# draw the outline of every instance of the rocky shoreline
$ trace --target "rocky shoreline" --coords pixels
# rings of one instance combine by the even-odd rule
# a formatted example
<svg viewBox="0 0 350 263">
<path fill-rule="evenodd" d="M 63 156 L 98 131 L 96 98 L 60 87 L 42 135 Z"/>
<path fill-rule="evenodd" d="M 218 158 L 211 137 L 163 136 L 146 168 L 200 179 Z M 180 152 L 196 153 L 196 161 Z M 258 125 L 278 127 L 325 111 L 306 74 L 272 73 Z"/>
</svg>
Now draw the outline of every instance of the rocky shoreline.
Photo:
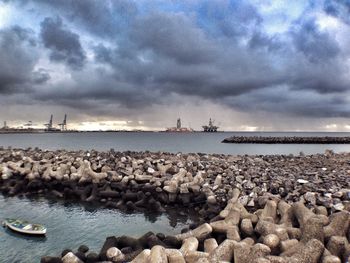
<svg viewBox="0 0 350 263">
<path fill-rule="evenodd" d="M 253 144 L 350 144 L 350 137 L 331 137 L 327 136 L 323 137 L 304 137 L 290 136 L 286 137 L 260 136 L 233 136 L 223 140 L 222 143 L 233 143 L 248 144 L 246 143 Z"/>
<path fill-rule="evenodd" d="M 99 253 L 89 252 L 87 247 L 82 246 L 74 253 L 65 249 L 60 257 L 43 257 L 42 262 L 145 262 L 311 262 L 347 262 L 350 251 L 349 241 L 350 181 L 350 154 L 338 154 L 328 151 L 324 154 L 305 156 L 281 155 L 259 156 L 237 156 L 197 154 L 182 154 L 139 152 L 116 152 L 112 150 L 107 152 L 87 151 L 43 151 L 39 149 L 4 149 L 0 148 L 0 191 L 5 195 L 41 195 L 62 199 L 74 199 L 86 202 L 97 202 L 103 206 L 132 211 L 149 211 L 162 212 L 168 209 L 189 207 L 197 213 L 200 221 L 183 230 L 181 234 L 174 236 L 166 236 L 160 233 L 148 233 L 137 239 L 129 237 L 108 237 Z"/>
</svg>

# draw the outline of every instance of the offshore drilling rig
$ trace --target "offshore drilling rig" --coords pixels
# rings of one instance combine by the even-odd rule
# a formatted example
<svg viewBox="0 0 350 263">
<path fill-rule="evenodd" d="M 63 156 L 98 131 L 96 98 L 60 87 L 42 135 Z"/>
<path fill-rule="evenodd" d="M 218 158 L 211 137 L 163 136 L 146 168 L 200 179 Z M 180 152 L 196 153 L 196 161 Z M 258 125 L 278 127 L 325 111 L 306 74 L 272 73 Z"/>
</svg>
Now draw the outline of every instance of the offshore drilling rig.
<svg viewBox="0 0 350 263">
<path fill-rule="evenodd" d="M 202 126 L 203 130 L 203 132 L 217 132 L 217 131 L 219 127 L 214 125 L 214 119 L 213 121 L 210 117 L 209 122 L 209 124 L 208 125 L 204 125 Z"/>
</svg>

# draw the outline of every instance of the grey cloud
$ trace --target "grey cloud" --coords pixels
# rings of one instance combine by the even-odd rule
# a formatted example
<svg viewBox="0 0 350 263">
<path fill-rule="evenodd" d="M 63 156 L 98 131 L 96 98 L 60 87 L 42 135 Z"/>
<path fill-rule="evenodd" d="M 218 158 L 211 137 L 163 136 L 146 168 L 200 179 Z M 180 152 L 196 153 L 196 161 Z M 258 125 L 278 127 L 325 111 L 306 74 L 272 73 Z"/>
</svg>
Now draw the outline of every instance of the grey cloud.
<svg viewBox="0 0 350 263">
<path fill-rule="evenodd" d="M 98 45 L 94 47 L 94 52 L 96 61 L 102 63 L 112 63 L 112 53 L 111 49 L 110 49 L 106 47 L 102 44 L 98 44 Z"/>
<path fill-rule="evenodd" d="M 308 20 L 298 25 L 299 28 L 291 32 L 294 44 L 299 51 L 303 52 L 306 57 L 312 62 L 321 63 L 328 63 L 330 59 L 335 58 L 340 53 L 340 49 L 338 44 L 334 38 L 326 32 L 321 32 L 316 24 L 314 20 Z"/>
<path fill-rule="evenodd" d="M 85 53 L 81 45 L 79 35 L 70 31 L 70 30 L 64 27 L 61 17 L 52 18 L 48 17 L 42 21 L 41 26 L 41 37 L 46 48 L 50 48 L 50 59 L 54 61 L 63 61 L 73 69 L 81 69 L 83 66 L 86 59 Z"/>
<path fill-rule="evenodd" d="M 229 1 L 208 1 L 200 11 L 200 17 L 184 12 L 171 12 L 155 10 L 151 13 L 138 11 L 133 2 L 119 1 L 84 1 L 62 0 L 44 1 L 40 0 L 29 2 L 44 10 L 51 10 L 47 16 L 53 17 L 57 14 L 74 25 L 75 33 L 65 27 L 61 19 L 46 18 L 42 23 L 41 36 L 44 44 L 50 51 L 51 60 L 66 62 L 71 67 L 65 69 L 71 77 L 60 82 L 50 81 L 55 74 L 44 70 L 29 71 L 27 77 L 34 83 L 45 85 L 45 89 L 37 88 L 32 98 L 43 103 L 51 103 L 96 115 L 113 115 L 118 107 L 130 110 L 146 111 L 153 106 L 166 107 L 170 103 L 181 103 L 181 98 L 210 101 L 246 112 L 262 111 L 271 113 L 277 111 L 284 115 L 320 117 L 348 116 L 350 110 L 341 96 L 346 96 L 350 86 L 346 64 L 348 56 L 341 48 L 331 33 L 320 29 L 314 19 L 306 14 L 296 20 L 288 32 L 272 34 L 264 31 L 263 20 L 258 8 L 242 3 L 224 8 Z M 90 48 L 94 55 L 94 60 L 87 60 L 79 36 L 85 34 L 86 30 L 95 35 L 94 43 L 84 43 L 84 47 Z M 25 34 L 13 32 L 19 39 L 24 36 L 26 45 L 35 47 L 35 41 L 31 44 Z"/>
<path fill-rule="evenodd" d="M 19 2 L 20 5 L 27 4 L 30 6 L 32 4 L 37 10 L 51 13 L 62 16 L 67 19 L 78 24 L 87 31 L 96 35 L 106 38 L 115 38 L 117 34 L 125 31 L 134 18 L 138 11 L 134 2 L 130 0 L 106 0 L 102 1 L 98 0 L 37 0 L 33 1 L 29 0 L 14 0 L 14 2 Z"/>
<path fill-rule="evenodd" d="M 277 109 L 285 114 L 307 115 L 314 116 L 346 116 L 348 109 L 341 110 L 333 105 L 333 101 L 326 101 L 324 105 L 329 111 L 320 111 L 321 107 L 315 109 L 310 106 L 313 94 L 318 95 L 319 101 L 325 101 L 324 96 L 328 94 L 340 93 L 348 90 L 348 84 L 341 59 L 341 51 L 336 41 L 326 32 L 320 30 L 312 20 L 297 21 L 292 29 L 284 35 L 269 36 L 262 31 L 256 28 L 243 38 L 248 38 L 248 47 L 226 39 L 216 39 L 183 14 L 167 14 L 159 12 L 136 19 L 132 29 L 124 40 L 118 39 L 107 46 L 100 44 L 94 47 L 95 60 L 102 65 L 110 65 L 112 72 L 99 78 L 104 81 L 90 81 L 83 85 L 85 90 L 77 90 L 78 94 L 84 98 L 95 98 L 100 102 L 90 102 L 93 104 L 114 102 L 118 104 L 136 108 L 165 103 L 175 94 L 186 97 L 191 96 L 210 100 L 228 105 L 234 108 L 242 109 L 241 96 L 249 97 L 260 91 L 282 85 L 287 87 L 286 94 L 296 91 L 301 93 L 310 92 L 307 98 L 297 105 L 294 98 L 286 95 L 285 104 L 288 111 L 280 110 L 274 101 L 264 99 L 262 95 L 251 104 L 247 103 L 246 111 L 260 110 L 271 111 Z M 62 100 L 69 101 L 69 94 L 62 93 Z M 79 103 L 71 103 L 79 107 Z"/>
<path fill-rule="evenodd" d="M 346 0 L 325 0 L 324 3 L 324 10 L 326 13 L 335 17 L 337 17 L 344 21 L 344 22 L 349 24 L 350 22 L 350 2 Z"/>
<path fill-rule="evenodd" d="M 114 75 L 102 69 L 87 68 L 83 71 L 72 74 L 72 79 L 49 86 L 46 90 L 41 90 L 35 94 L 35 99 L 41 101 L 48 101 L 72 108 L 91 111 L 95 110 L 106 109 L 108 105 L 117 105 L 129 108 L 144 108 L 155 102 L 156 92 L 153 93 L 146 89 L 146 86 L 142 89 L 138 86 L 124 81 L 115 79 Z"/>
<path fill-rule="evenodd" d="M 290 31 L 294 47 L 296 51 L 290 54 L 291 59 L 288 63 L 290 64 L 290 73 L 287 77 L 285 83 L 289 83 L 293 89 L 302 90 L 312 90 L 318 93 L 323 94 L 341 93 L 349 90 L 349 80 L 347 76 L 347 68 L 344 63 L 344 56 L 347 56 L 341 49 L 334 36 L 326 31 L 321 31 L 318 26 L 312 18 L 311 19 L 298 21 Z"/>
<path fill-rule="evenodd" d="M 260 31 L 254 31 L 248 43 L 250 48 L 255 49 L 266 49 L 270 52 L 272 52 L 275 50 L 282 49 L 283 47 L 283 42 L 278 39 L 278 36 L 269 36 Z"/>
<path fill-rule="evenodd" d="M 214 35 L 219 35 L 221 34 L 236 41 L 240 39 L 240 37 L 245 36 L 250 32 L 252 28 L 257 27 L 263 20 L 256 7 L 255 7 L 246 1 L 203 1 L 201 4 L 200 10 L 202 18 L 204 24 L 208 24 L 215 29 Z"/>
<path fill-rule="evenodd" d="M 0 93 L 10 94 L 31 89 L 32 76 L 32 72 L 38 59 L 38 56 L 36 48 L 36 42 L 32 31 L 17 26 L 0 30 Z"/>
<path fill-rule="evenodd" d="M 48 71 L 42 68 L 41 68 L 36 71 L 32 72 L 32 79 L 35 84 L 43 84 L 45 83 L 51 79 L 51 77 Z"/>
<path fill-rule="evenodd" d="M 233 42 L 210 39 L 193 23 L 188 18 L 184 19 L 181 15 L 165 15 L 161 13 L 143 18 L 134 29 L 127 45 L 130 56 L 125 57 L 121 54 L 125 47 L 122 43 L 118 43 L 114 49 L 99 45 L 95 50 L 96 59 L 100 62 L 110 64 L 114 70 L 116 78 L 125 80 L 132 85 L 139 86 L 138 90 L 142 93 L 144 88 L 151 92 L 159 92 L 166 97 L 170 94 L 180 94 L 184 96 L 194 96 L 207 99 L 211 99 L 219 103 L 223 102 L 234 107 L 239 104 L 226 101 L 227 96 L 234 101 L 239 101 L 242 94 L 248 96 L 256 91 L 285 84 L 290 90 L 310 91 L 316 94 L 330 94 L 343 92 L 349 89 L 340 54 L 340 49 L 336 41 L 326 32 L 322 32 L 313 21 L 297 21 L 295 27 L 284 35 L 267 36 L 264 32 L 256 30 L 252 33 L 248 42 L 249 48 Z M 271 110 L 265 104 L 275 105 L 270 101 L 265 101 L 254 101 L 255 109 Z M 290 105 L 289 109 L 290 113 L 297 112 L 307 115 L 307 110 L 301 112 L 299 104 L 295 109 Z M 329 106 L 330 112 L 327 116 L 338 113 L 335 108 Z M 146 62 L 140 62 L 139 55 L 146 56 Z M 152 103 L 161 103 L 161 99 L 156 98 Z M 288 104 L 294 101 L 286 97 Z M 310 104 L 304 100 L 305 106 Z"/>
<path fill-rule="evenodd" d="M 177 60 L 180 63 L 188 64 L 207 63 L 215 59 L 215 52 L 213 44 L 211 41 L 207 39 L 203 31 L 195 26 L 193 22 L 189 18 L 182 14 L 154 13 L 137 21 L 131 34 L 131 40 L 135 42 L 140 49 L 151 49 L 155 54 L 165 56 L 169 58 Z"/>
<path fill-rule="evenodd" d="M 288 116 L 297 117 L 304 116 L 302 117 L 321 118 L 350 118 L 350 108 L 346 99 L 343 95 L 331 95 L 316 94 L 311 91 L 289 90 L 287 86 L 283 86 L 276 86 L 272 88 L 268 88 L 248 94 L 242 94 L 237 99 L 230 97 L 225 98 L 225 102 L 229 105 L 244 112 L 255 111 L 260 111 L 272 113 L 277 113 Z"/>
</svg>

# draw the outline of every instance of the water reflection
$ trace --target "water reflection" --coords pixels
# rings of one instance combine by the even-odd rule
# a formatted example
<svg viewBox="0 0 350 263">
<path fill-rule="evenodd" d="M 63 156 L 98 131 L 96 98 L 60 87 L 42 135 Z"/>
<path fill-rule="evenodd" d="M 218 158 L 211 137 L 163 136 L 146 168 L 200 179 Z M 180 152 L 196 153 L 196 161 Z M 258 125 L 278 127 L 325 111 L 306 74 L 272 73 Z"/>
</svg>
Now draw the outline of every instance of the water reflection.
<svg viewBox="0 0 350 263">
<path fill-rule="evenodd" d="M 145 219 L 150 222 L 153 223 L 155 223 L 159 218 L 162 214 L 160 213 L 145 212 L 144 215 Z"/>
<path fill-rule="evenodd" d="M 30 241 L 31 242 L 35 242 L 33 243 L 40 242 L 45 242 L 47 239 L 48 238 L 44 235 L 37 236 L 33 235 L 28 235 L 17 232 L 14 231 L 8 228 L 5 228 L 5 231 L 4 231 L 6 234 L 11 236 L 15 238 L 18 238 Z"/>
</svg>

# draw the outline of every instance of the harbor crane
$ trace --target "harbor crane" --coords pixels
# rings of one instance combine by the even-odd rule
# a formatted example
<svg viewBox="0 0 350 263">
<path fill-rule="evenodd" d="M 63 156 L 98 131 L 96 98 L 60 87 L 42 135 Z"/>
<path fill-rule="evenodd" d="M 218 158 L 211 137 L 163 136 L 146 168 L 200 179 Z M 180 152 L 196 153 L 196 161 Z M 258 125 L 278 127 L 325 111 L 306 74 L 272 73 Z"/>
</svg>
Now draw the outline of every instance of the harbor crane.
<svg viewBox="0 0 350 263">
<path fill-rule="evenodd" d="M 64 119 L 62 123 L 58 124 L 61 130 L 62 131 L 66 131 L 67 129 L 67 114 L 65 114 L 64 117 Z"/>
<path fill-rule="evenodd" d="M 49 123 L 43 125 L 47 126 L 46 127 L 46 130 L 49 131 L 53 129 L 53 116 L 52 113 L 49 121 Z"/>
</svg>

